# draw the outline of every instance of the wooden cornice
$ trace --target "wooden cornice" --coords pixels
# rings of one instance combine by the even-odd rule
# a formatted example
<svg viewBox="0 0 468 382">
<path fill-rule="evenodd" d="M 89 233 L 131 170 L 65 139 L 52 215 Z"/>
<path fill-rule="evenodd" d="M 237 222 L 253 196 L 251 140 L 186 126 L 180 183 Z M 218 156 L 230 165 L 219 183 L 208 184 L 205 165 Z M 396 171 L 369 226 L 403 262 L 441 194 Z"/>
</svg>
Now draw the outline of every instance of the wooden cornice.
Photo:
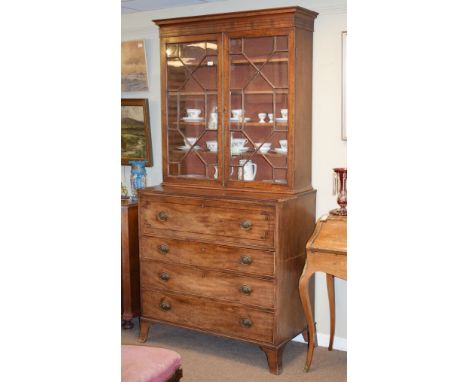
<svg viewBox="0 0 468 382">
<path fill-rule="evenodd" d="M 219 14 L 153 20 L 160 28 L 160 36 L 163 37 L 187 35 L 213 33 L 219 33 L 220 30 L 227 32 L 268 28 L 282 28 L 295 27 L 308 30 L 313 31 L 314 20 L 319 13 L 297 6 L 293 7 L 287 7 L 235 12 Z"/>
</svg>

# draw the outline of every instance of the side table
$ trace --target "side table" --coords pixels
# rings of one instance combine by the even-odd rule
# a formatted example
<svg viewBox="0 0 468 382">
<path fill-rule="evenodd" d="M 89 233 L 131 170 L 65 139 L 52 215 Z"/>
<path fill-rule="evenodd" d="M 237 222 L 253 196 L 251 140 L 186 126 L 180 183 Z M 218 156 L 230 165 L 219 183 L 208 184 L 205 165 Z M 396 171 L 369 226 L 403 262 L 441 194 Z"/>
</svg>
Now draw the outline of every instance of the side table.
<svg viewBox="0 0 468 382">
<path fill-rule="evenodd" d="M 123 328 L 128 329 L 133 328 L 132 318 L 140 315 L 140 293 L 139 270 L 139 252 L 138 229 L 138 203 L 127 200 L 121 200 L 121 296 L 122 312 Z"/>
<path fill-rule="evenodd" d="M 313 312 L 310 300 L 309 287 L 309 281 L 315 272 L 326 272 L 327 287 L 330 309 L 330 340 L 328 350 L 332 350 L 335 330 L 335 307 L 334 284 L 334 276 L 347 280 L 347 216 L 325 215 L 319 219 L 314 232 L 310 238 L 306 245 L 307 257 L 303 272 L 299 282 L 299 287 L 300 295 L 308 326 L 308 351 L 304 370 L 308 371 L 311 365 L 314 351 L 315 328 L 313 318 Z"/>
</svg>

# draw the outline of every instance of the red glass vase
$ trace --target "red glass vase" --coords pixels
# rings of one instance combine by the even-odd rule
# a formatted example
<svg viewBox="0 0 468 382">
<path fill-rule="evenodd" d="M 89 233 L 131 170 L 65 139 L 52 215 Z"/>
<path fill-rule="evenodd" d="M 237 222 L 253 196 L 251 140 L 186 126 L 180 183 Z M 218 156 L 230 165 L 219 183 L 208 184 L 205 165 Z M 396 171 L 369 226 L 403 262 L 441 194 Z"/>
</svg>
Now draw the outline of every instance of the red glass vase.
<svg viewBox="0 0 468 382">
<path fill-rule="evenodd" d="M 333 170 L 335 173 L 337 195 L 337 202 L 340 207 L 329 212 L 334 215 L 347 216 L 347 168 L 334 168 Z"/>
</svg>

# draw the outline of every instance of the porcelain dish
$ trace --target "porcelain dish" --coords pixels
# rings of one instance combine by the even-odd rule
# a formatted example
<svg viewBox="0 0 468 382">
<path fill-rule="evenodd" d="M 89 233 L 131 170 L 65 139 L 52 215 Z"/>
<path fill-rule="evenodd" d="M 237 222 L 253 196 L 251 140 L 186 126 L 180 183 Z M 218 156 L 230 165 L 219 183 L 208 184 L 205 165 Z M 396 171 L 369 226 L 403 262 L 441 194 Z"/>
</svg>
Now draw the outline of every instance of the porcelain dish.
<svg viewBox="0 0 468 382">
<path fill-rule="evenodd" d="M 177 148 L 181 150 L 186 151 L 190 150 L 191 147 L 189 146 L 178 146 Z M 197 145 L 198 146 L 193 146 L 193 149 L 196 150 L 200 150 L 201 148 L 201 147 Z"/>
<path fill-rule="evenodd" d="M 199 122 L 204 120 L 204 118 L 202 117 L 194 117 L 196 118 L 190 117 L 182 117 L 183 121 L 188 122 Z"/>
</svg>

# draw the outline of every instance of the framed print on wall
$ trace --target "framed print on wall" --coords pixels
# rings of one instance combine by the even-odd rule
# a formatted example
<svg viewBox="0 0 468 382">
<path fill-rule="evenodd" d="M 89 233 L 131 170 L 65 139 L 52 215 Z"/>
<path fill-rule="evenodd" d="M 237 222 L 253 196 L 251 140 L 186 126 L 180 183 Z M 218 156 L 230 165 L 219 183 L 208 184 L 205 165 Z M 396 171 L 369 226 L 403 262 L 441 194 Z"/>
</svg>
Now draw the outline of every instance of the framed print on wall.
<svg viewBox="0 0 468 382">
<path fill-rule="evenodd" d="M 146 62 L 145 47 L 144 40 L 135 40 L 133 41 L 126 41 L 121 43 L 121 91 L 124 92 L 147 91 L 148 89 L 147 67 Z"/>
<path fill-rule="evenodd" d="M 121 165 L 129 165 L 129 161 L 142 160 L 146 161 L 146 167 L 150 167 L 153 165 L 152 158 L 152 146 L 149 121 L 148 99 L 121 99 Z"/>
</svg>

